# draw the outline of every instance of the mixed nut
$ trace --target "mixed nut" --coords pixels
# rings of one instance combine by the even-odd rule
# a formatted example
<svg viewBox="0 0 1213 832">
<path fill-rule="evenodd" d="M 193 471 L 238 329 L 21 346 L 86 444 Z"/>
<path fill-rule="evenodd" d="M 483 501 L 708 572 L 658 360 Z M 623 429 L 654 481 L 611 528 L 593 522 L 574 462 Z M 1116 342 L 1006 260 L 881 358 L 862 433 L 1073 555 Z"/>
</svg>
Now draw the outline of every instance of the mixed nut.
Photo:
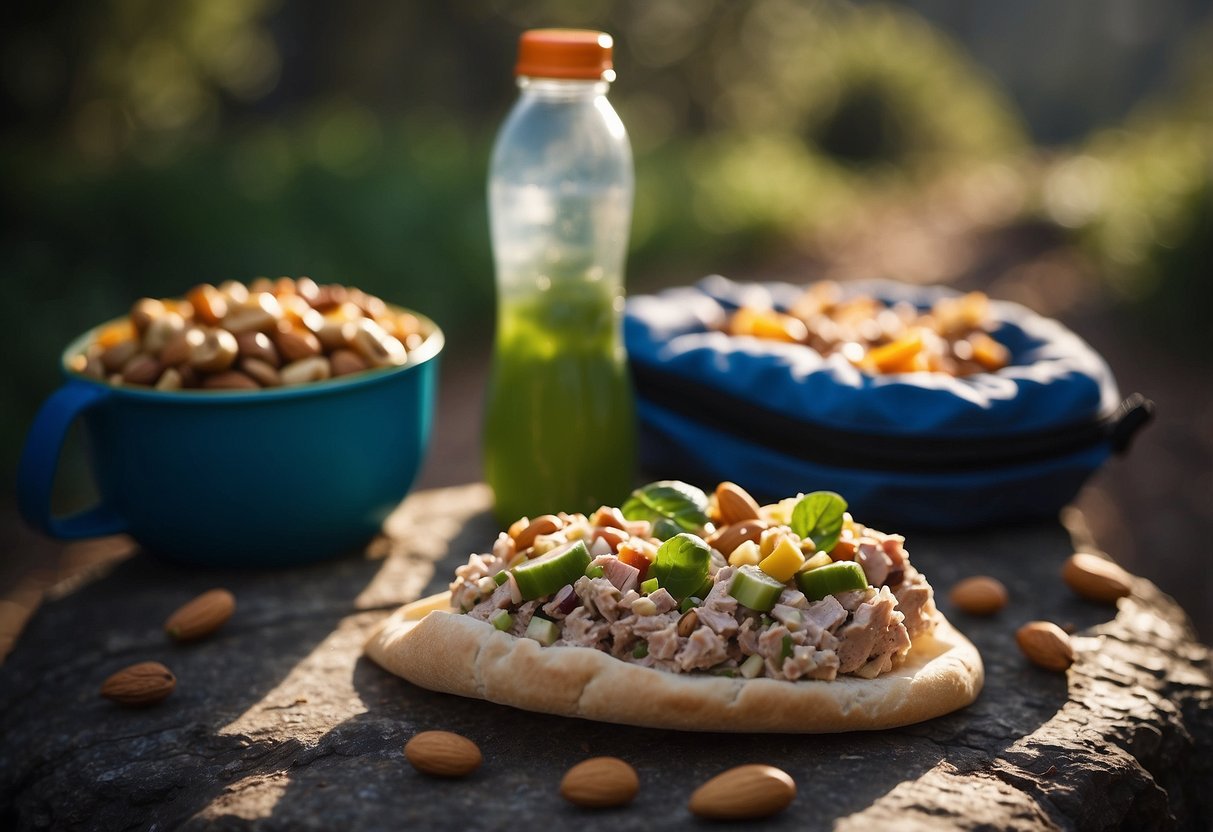
<svg viewBox="0 0 1213 832">
<path fill-rule="evenodd" d="M 276 279 L 258 278 L 248 285 L 235 281 L 195 286 L 183 299 L 139 299 L 125 318 L 101 328 L 83 352 L 69 358 L 69 368 L 84 375 L 115 384 L 159 389 L 249 390 L 309 383 L 370 369 L 405 364 L 410 352 L 425 340 L 421 319 L 357 288 L 335 284 L 319 285 L 309 277 Z"/>
<path fill-rule="evenodd" d="M 787 311 L 743 305 L 728 318 L 723 329 L 731 335 L 743 335 L 807 345 L 825 357 L 837 353 L 857 367 L 872 374 L 930 371 L 959 377 L 1001 369 L 1009 364 L 1011 357 L 1007 347 L 992 337 L 988 297 L 980 292 L 940 299 L 926 312 L 907 302 L 889 304 L 867 294 L 845 298 L 839 284 L 825 280 L 810 286 Z"/>
</svg>

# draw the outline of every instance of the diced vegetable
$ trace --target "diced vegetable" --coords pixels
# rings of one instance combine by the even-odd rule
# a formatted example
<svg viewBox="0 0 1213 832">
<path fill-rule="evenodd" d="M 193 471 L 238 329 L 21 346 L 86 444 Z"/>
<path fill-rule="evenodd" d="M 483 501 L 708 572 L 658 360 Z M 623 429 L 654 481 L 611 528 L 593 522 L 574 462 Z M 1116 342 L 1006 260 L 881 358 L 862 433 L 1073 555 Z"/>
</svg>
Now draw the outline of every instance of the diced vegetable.
<svg viewBox="0 0 1213 832">
<path fill-rule="evenodd" d="M 633 657 L 637 659 L 645 658 L 648 654 L 648 644 L 644 641 L 639 641 L 632 652 Z"/>
<path fill-rule="evenodd" d="M 553 601 L 561 613 L 567 615 L 580 604 L 580 599 L 576 593 L 572 585 L 567 585 L 558 591 Z"/>
<path fill-rule="evenodd" d="M 778 601 L 780 595 L 785 588 L 784 584 L 768 575 L 756 566 L 746 565 L 738 568 L 730 586 L 729 594 L 741 604 L 751 609 L 761 612 L 770 611 Z"/>
<path fill-rule="evenodd" d="M 841 533 L 847 502 L 835 492 L 819 491 L 807 495 L 798 502 L 792 513 L 791 522 L 792 531 L 802 538 L 811 538 L 819 551 L 829 552 L 837 542 Z"/>
<path fill-rule="evenodd" d="M 789 537 L 783 536 L 770 554 L 758 564 L 761 570 L 780 582 L 785 582 L 791 579 L 804 563 L 805 559 L 797 546 L 793 543 Z"/>
<path fill-rule="evenodd" d="M 709 567 L 711 559 L 711 550 L 701 537 L 688 533 L 681 533 L 669 539 L 659 547 L 656 559 L 651 568 L 652 574 L 669 593 L 679 601 L 696 593 L 709 578 Z"/>
<path fill-rule="evenodd" d="M 646 595 L 650 594 L 656 591 L 660 586 L 658 579 L 654 577 L 644 581 L 640 585 L 640 592 Z"/>
<path fill-rule="evenodd" d="M 807 571 L 828 565 L 833 562 L 831 555 L 825 552 L 819 552 L 812 557 L 806 560 L 804 564 L 799 571 Z"/>
<path fill-rule="evenodd" d="M 604 577 L 605 573 L 605 567 L 601 565 L 595 565 L 587 568 L 585 572 L 585 575 L 591 578 L 595 578 Z"/>
<path fill-rule="evenodd" d="M 645 580 L 655 554 L 655 550 L 647 551 L 639 543 L 631 542 L 620 545 L 618 551 L 619 560 L 639 570 L 638 580 Z"/>
<path fill-rule="evenodd" d="M 810 601 L 816 601 L 839 592 L 865 589 L 869 584 L 861 566 L 851 561 L 840 561 L 808 571 L 796 574 L 797 585 Z"/>
<path fill-rule="evenodd" d="M 764 669 L 764 661 L 762 656 L 756 654 L 748 657 L 743 661 L 739 667 L 740 675 L 747 679 L 751 679 L 761 675 Z"/>
<path fill-rule="evenodd" d="M 559 637 L 560 633 L 558 625 L 554 622 L 536 615 L 531 618 L 525 633 L 525 638 L 530 638 L 545 646 L 551 646 Z"/>
<path fill-rule="evenodd" d="M 501 609 L 492 615 L 490 621 L 496 629 L 503 631 L 508 631 L 512 628 L 514 621 L 513 617 L 506 609 Z"/>
<path fill-rule="evenodd" d="M 757 543 L 753 541 L 747 540 L 738 545 L 728 557 L 728 564 L 735 567 L 748 564 L 757 566 L 762 559 L 759 547 Z"/>
<path fill-rule="evenodd" d="M 691 609 L 699 606 L 704 602 L 700 597 L 692 596 L 685 599 L 680 603 L 678 608 L 680 613 L 685 613 Z"/>
<path fill-rule="evenodd" d="M 792 656 L 793 652 L 793 639 L 789 634 L 783 637 L 781 644 L 780 659 L 780 666 L 788 658 Z"/>
<path fill-rule="evenodd" d="M 503 584 L 507 581 L 509 577 L 509 573 L 503 570 L 503 571 L 497 573 L 492 577 L 496 585 L 499 586 Z"/>
<path fill-rule="evenodd" d="M 556 549 L 541 556 L 527 561 L 514 568 L 512 572 L 523 600 L 533 600 L 551 594 L 565 585 L 571 583 L 584 574 L 590 562 L 590 555 L 583 541 L 578 540 Z"/>
</svg>

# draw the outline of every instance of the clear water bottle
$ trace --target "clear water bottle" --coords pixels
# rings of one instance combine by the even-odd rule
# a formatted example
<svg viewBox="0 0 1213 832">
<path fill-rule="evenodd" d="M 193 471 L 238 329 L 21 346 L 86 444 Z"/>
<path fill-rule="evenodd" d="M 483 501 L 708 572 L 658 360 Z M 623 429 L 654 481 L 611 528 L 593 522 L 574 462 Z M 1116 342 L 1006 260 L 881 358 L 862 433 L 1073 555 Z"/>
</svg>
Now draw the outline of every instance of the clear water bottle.
<svg viewBox="0 0 1213 832">
<path fill-rule="evenodd" d="M 520 95 L 495 141 L 488 188 L 498 307 L 494 360 L 488 392 L 484 440 L 486 479 L 494 491 L 497 516 L 502 522 L 564 510 L 589 512 L 603 504 L 616 505 L 631 489 L 635 460 L 635 416 L 621 332 L 624 266 L 633 206 L 634 178 L 630 145 L 623 125 L 606 97 L 612 79 L 612 39 L 602 32 L 548 28 L 522 34 L 516 70 Z"/>
</svg>

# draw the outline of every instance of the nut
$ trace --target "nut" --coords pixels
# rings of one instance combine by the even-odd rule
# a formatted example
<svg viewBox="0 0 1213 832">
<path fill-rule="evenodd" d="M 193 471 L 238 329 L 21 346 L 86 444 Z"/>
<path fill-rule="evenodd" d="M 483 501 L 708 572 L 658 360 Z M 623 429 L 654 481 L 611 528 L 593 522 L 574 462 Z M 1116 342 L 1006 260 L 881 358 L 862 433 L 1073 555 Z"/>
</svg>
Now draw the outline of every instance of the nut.
<svg viewBox="0 0 1213 832">
<path fill-rule="evenodd" d="M 695 630 L 698 626 L 699 622 L 697 611 L 694 609 L 690 609 L 679 618 L 676 625 L 676 632 L 678 636 L 685 637 L 689 637 Z"/>
<path fill-rule="evenodd" d="M 1074 653 L 1069 635 L 1055 624 L 1045 621 L 1032 621 L 1020 627 L 1016 634 L 1017 643 L 1024 654 L 1032 663 L 1049 670 L 1065 671 L 1074 661 Z"/>
<path fill-rule="evenodd" d="M 253 390 L 260 389 L 260 385 L 249 375 L 237 370 L 227 370 L 209 375 L 204 378 L 202 385 L 205 389 L 226 390 Z"/>
<path fill-rule="evenodd" d="M 603 527 L 596 530 L 594 535 L 595 539 L 603 539 L 608 545 L 612 553 L 617 553 L 619 546 L 628 541 L 631 536 L 627 531 L 611 527 Z"/>
<path fill-rule="evenodd" d="M 969 615 L 984 616 L 995 614 L 1006 606 L 1008 599 L 1008 593 L 1004 584 L 995 578 L 987 576 L 973 576 L 962 580 L 954 585 L 948 597 L 956 608 Z"/>
<path fill-rule="evenodd" d="M 514 537 L 517 552 L 531 547 L 538 536 L 551 534 L 561 529 L 564 525 L 558 516 L 548 514 L 533 518 L 528 524 L 521 528 Z"/>
<path fill-rule="evenodd" d="M 227 301 L 224 295 L 215 287 L 209 284 L 201 284 L 190 291 L 186 296 L 186 300 L 190 302 L 197 320 L 209 326 L 217 326 L 227 313 Z"/>
<path fill-rule="evenodd" d="M 169 636 L 179 641 L 193 640 L 209 635 L 221 627 L 233 614 L 236 605 L 234 596 L 228 590 L 219 588 L 203 593 L 179 608 L 165 621 L 164 629 Z"/>
<path fill-rule="evenodd" d="M 339 348 L 333 351 L 330 357 L 333 375 L 337 377 L 364 370 L 370 365 L 356 353 L 348 349 Z"/>
<path fill-rule="evenodd" d="M 263 387 L 273 387 L 281 385 L 281 377 L 278 371 L 271 363 L 255 358 L 244 358 L 239 365 L 242 372 Z"/>
<path fill-rule="evenodd" d="M 159 378 L 163 368 L 159 361 L 147 354 L 139 354 L 125 364 L 122 371 L 124 383 L 142 385 L 153 385 Z"/>
<path fill-rule="evenodd" d="M 1063 581 L 1078 595 L 1088 600 L 1105 603 L 1114 603 L 1118 599 L 1131 593 L 1132 577 L 1127 571 L 1108 559 L 1089 553 L 1075 553 L 1068 558 L 1062 570 Z"/>
<path fill-rule="evenodd" d="M 717 487 L 715 494 L 721 524 L 727 525 L 749 520 L 755 520 L 760 517 L 759 506 L 750 494 L 739 486 L 731 482 L 722 482 Z"/>
<path fill-rule="evenodd" d="M 785 809 L 794 799 L 796 792 L 795 783 L 785 771 L 769 765 L 750 764 L 732 768 L 712 778 L 695 790 L 689 801 L 689 810 L 697 816 L 705 819 L 737 820 L 757 819 L 771 816 Z"/>
<path fill-rule="evenodd" d="M 273 339 L 284 362 L 295 362 L 318 355 L 322 352 L 321 344 L 314 334 L 305 329 L 296 329 L 284 322 L 280 322 L 279 327 L 273 334 Z"/>
<path fill-rule="evenodd" d="M 280 371 L 279 376 L 282 385 L 289 386 L 323 380 L 331 378 L 331 366 L 327 358 L 319 355 L 298 360 L 284 366 Z"/>
<path fill-rule="evenodd" d="M 439 777 L 463 777 L 473 772 L 481 765 L 483 758 L 478 746 L 466 737 L 448 731 L 426 731 L 414 735 L 404 747 L 405 756 L 418 771 Z"/>
<path fill-rule="evenodd" d="M 633 800 L 639 789 L 639 778 L 633 767 L 623 760 L 616 757 L 602 756 L 585 760 L 569 769 L 561 780 L 560 795 L 575 805 L 588 808 L 604 808 L 624 805 Z"/>
<path fill-rule="evenodd" d="M 217 373 L 229 369 L 236 359 L 239 348 L 234 335 L 223 329 L 212 329 L 204 332 L 204 337 L 190 355 L 189 364 L 197 370 L 207 373 Z"/>
<path fill-rule="evenodd" d="M 172 693 L 176 684 L 176 679 L 168 668 L 158 662 L 148 661 L 135 664 L 118 671 L 104 681 L 100 690 L 102 696 L 122 705 L 130 707 L 143 707 L 158 703 Z"/>
<path fill-rule="evenodd" d="M 386 333 L 383 327 L 370 318 L 364 318 L 357 322 L 350 341 L 351 348 L 370 364 L 378 367 L 404 364 L 407 360 L 407 351 L 398 339 Z"/>
<path fill-rule="evenodd" d="M 738 545 L 747 540 L 757 543 L 761 538 L 762 532 L 769 528 L 769 524 L 762 520 L 750 520 L 723 526 L 707 538 L 708 545 L 714 548 L 727 557 Z"/>
</svg>

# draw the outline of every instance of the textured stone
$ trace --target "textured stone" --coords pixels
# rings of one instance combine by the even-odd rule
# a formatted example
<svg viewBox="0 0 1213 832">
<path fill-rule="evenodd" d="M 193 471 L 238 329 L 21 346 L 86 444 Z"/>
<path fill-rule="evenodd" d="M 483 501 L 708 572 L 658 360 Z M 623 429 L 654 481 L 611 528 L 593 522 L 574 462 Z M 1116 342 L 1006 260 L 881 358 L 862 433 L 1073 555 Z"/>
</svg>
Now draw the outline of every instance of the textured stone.
<svg viewBox="0 0 1213 832">
<path fill-rule="evenodd" d="M 794 776 L 799 790 L 792 807 L 763 825 L 775 829 L 1208 829 L 1213 818 L 1213 699 L 1209 650 L 1195 642 L 1183 611 L 1145 580 L 1116 609 L 1076 599 L 1058 578 L 1071 538 L 1056 524 L 993 530 L 976 536 L 909 536 L 910 554 L 939 590 L 941 606 L 980 648 L 986 663 L 987 687 L 971 708 L 928 723 L 888 732 L 824 736 L 699 734 L 655 731 L 545 716 L 423 691 L 387 674 L 359 655 L 369 629 L 397 604 L 442 588 L 455 565 L 490 543 L 495 533 L 482 486 L 420 492 L 407 500 L 366 555 L 278 573 L 184 570 L 138 555 L 42 607 L 0 671 L 0 828 L 162 828 L 395 830 L 404 828 L 499 829 L 506 826 L 647 829 L 691 824 L 685 802 L 696 786 L 726 768 L 749 761 L 776 764 Z M 629 808 L 588 814 L 559 798 L 559 779 L 571 765 L 596 754 L 622 757 L 638 769 L 642 789 Z M 486 755 L 483 767 L 466 780 L 445 782 L 420 775 L 403 760 L 403 745 L 416 731 L 448 729 L 475 739 Z M 121 710 L 97 696 L 97 686 L 112 670 L 138 660 L 160 660 L 179 677 L 175 696 L 146 711 Z M 159 625 L 180 603 L 217 584 L 231 588 L 239 601 L 236 615 L 214 638 L 179 646 L 165 638 Z M 1067 675 L 1042 671 L 1025 662 L 1012 637 L 1017 626 L 1035 618 L 1074 626 L 1077 660 Z M 1012 598 L 1005 610 L 991 618 L 972 618 L 947 608 L 947 588 L 969 574 L 989 574 L 1005 582 Z"/>
</svg>

